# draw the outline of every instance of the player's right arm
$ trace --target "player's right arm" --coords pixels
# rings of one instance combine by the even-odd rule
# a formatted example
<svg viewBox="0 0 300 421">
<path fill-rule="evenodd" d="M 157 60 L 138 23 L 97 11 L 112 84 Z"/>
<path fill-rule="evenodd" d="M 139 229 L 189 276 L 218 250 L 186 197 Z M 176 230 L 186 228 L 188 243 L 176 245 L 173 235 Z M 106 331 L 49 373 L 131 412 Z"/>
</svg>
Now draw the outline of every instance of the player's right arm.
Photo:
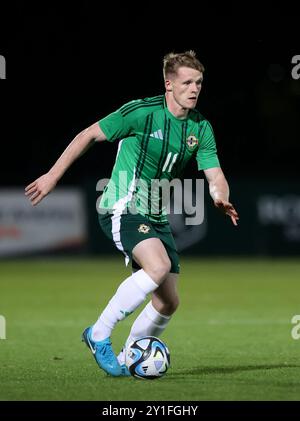
<svg viewBox="0 0 300 421">
<path fill-rule="evenodd" d="M 46 196 L 53 190 L 57 183 L 66 171 L 78 157 L 79 157 L 96 141 L 103 141 L 107 139 L 97 122 L 92 125 L 78 134 L 71 142 L 56 162 L 48 172 L 37 179 L 25 188 L 25 194 L 29 199 L 32 205 L 35 206 Z"/>
</svg>

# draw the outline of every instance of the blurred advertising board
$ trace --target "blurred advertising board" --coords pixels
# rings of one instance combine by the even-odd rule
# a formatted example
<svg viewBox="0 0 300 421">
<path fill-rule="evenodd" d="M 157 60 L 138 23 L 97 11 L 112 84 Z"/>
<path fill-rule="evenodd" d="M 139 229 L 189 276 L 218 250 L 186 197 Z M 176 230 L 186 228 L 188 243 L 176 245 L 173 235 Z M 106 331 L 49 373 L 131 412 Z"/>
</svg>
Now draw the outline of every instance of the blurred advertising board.
<svg viewBox="0 0 300 421">
<path fill-rule="evenodd" d="M 23 189 L 0 189 L 0 257 L 15 256 L 33 254 L 51 251 L 58 251 L 82 248 L 87 240 L 87 228 L 84 198 L 80 190 L 71 188 L 59 188 L 47 196 L 38 206 L 33 207 L 25 196 Z"/>
</svg>

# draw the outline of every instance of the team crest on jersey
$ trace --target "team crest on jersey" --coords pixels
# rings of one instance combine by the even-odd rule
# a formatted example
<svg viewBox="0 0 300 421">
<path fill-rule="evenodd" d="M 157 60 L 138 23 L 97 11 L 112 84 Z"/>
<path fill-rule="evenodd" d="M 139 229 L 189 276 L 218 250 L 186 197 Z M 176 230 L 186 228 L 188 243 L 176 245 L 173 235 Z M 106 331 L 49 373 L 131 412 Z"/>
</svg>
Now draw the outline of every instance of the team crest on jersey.
<svg viewBox="0 0 300 421">
<path fill-rule="evenodd" d="M 140 224 L 139 228 L 138 229 L 139 232 L 145 234 L 146 234 L 150 231 L 150 227 L 144 224 Z"/>
<path fill-rule="evenodd" d="M 187 139 L 186 141 L 187 145 L 190 150 L 194 149 L 198 144 L 198 140 L 195 135 L 190 135 Z"/>
</svg>

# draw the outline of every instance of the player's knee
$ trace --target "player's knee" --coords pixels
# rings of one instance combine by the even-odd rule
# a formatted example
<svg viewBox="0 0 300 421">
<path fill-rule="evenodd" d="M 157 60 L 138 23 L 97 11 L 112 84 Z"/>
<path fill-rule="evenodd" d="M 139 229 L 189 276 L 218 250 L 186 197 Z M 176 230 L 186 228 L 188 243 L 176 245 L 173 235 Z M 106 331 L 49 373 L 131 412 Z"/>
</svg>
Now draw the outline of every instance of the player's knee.
<svg viewBox="0 0 300 421">
<path fill-rule="evenodd" d="M 176 296 L 171 299 L 172 300 L 164 301 L 159 301 L 155 303 L 156 305 L 156 307 L 159 312 L 159 313 L 170 316 L 176 311 L 179 305 L 179 299 L 177 295 Z"/>
<path fill-rule="evenodd" d="M 146 268 L 145 269 L 145 270 L 156 283 L 160 284 L 166 277 L 170 271 L 171 269 L 171 263 L 169 259 L 163 259 L 165 260 L 160 260 L 156 262 L 153 262 L 150 267 Z"/>
<path fill-rule="evenodd" d="M 165 314 L 172 315 L 177 309 L 179 305 L 179 298 L 177 297 L 175 298 L 173 298 L 172 301 L 169 302 L 165 304 L 164 308 Z"/>
</svg>

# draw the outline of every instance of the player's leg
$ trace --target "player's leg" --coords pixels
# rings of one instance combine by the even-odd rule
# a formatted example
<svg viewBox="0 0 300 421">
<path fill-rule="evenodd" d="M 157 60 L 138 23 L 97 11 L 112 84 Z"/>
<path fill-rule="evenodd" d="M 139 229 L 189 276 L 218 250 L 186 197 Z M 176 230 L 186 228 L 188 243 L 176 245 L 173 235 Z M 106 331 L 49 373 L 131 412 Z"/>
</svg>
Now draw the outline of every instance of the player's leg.
<svg viewBox="0 0 300 421">
<path fill-rule="evenodd" d="M 141 242 L 135 246 L 132 253 L 135 259 L 137 259 L 141 269 L 137 271 L 122 282 L 95 324 L 93 327 L 92 336 L 94 340 L 99 341 L 104 339 L 110 336 L 113 329 L 118 321 L 122 320 L 134 311 L 138 306 L 144 302 L 148 293 L 153 292 L 160 285 L 167 275 L 170 269 L 170 261 L 162 242 L 156 238 L 150 238 Z"/>
<path fill-rule="evenodd" d="M 176 273 L 169 273 L 165 280 L 152 294 L 152 304 L 154 308 L 158 313 L 167 317 L 171 317 L 173 313 L 177 310 L 179 303 L 179 299 L 177 290 L 178 274 Z"/>
<path fill-rule="evenodd" d="M 171 262 L 166 250 L 165 246 L 159 238 L 151 238 L 146 240 L 142 241 L 135 246 L 132 251 L 132 256 L 135 262 L 159 285 L 164 281 L 166 277 L 169 273 L 171 268 Z M 140 271 L 136 271 L 136 273 Z"/>
<path fill-rule="evenodd" d="M 146 336 L 160 336 L 167 326 L 171 318 L 171 316 L 177 309 L 179 302 L 177 290 L 177 283 L 179 271 L 179 259 L 174 239 L 169 226 L 167 225 L 164 226 L 156 224 L 156 233 L 163 243 L 165 249 L 171 263 L 171 269 L 165 279 L 156 290 L 152 292 L 152 299 L 145 307 L 141 313 L 133 323 L 129 336 L 122 350 L 118 356 L 118 359 L 122 368 L 122 375 L 130 375 L 125 363 L 125 354 L 126 344 L 139 337 Z M 140 267 L 137 261 L 138 256 L 135 256 L 135 261 L 133 258 L 132 265 L 134 270 L 138 270 Z"/>
<path fill-rule="evenodd" d="M 123 369 L 123 375 L 127 372 L 124 365 L 125 363 L 125 353 L 126 345 L 140 337 L 147 336 L 154 336 L 159 337 L 164 331 L 171 319 L 172 314 L 175 312 L 179 304 L 179 299 L 177 291 L 177 286 L 178 274 L 174 273 L 169 273 L 164 281 L 152 294 L 152 298 L 133 323 L 130 333 L 126 341 L 126 344 L 118 356 L 118 360 Z"/>
<path fill-rule="evenodd" d="M 111 347 L 111 343 L 110 339 L 111 333 L 118 321 L 122 320 L 136 309 L 146 298 L 147 294 L 155 290 L 165 278 L 170 269 L 170 262 L 165 249 L 161 241 L 155 237 L 155 230 L 151 228 L 151 224 L 147 225 L 141 224 L 140 215 L 136 219 L 128 214 L 124 224 L 119 223 L 120 227 L 122 226 L 122 233 L 118 237 L 118 249 L 121 243 L 122 249 L 130 252 L 134 249 L 142 268 L 123 281 L 96 322 L 92 327 L 86 329 L 83 335 L 83 339 L 91 349 L 98 364 L 102 368 L 108 373 L 116 376 L 120 375 L 121 369 Z M 112 225 L 109 232 L 114 234 Z M 141 225 L 148 229 L 140 230 Z M 105 352 L 102 350 L 105 346 Z M 123 249 L 122 241 L 124 245 Z"/>
<path fill-rule="evenodd" d="M 173 273 L 169 273 L 164 281 L 152 294 L 152 298 L 134 322 L 132 326 L 131 331 L 127 340 L 126 343 L 130 342 L 142 336 L 160 336 L 167 326 L 173 314 L 176 310 L 179 304 L 179 299 L 177 291 L 177 286 L 178 274 Z"/>
</svg>

